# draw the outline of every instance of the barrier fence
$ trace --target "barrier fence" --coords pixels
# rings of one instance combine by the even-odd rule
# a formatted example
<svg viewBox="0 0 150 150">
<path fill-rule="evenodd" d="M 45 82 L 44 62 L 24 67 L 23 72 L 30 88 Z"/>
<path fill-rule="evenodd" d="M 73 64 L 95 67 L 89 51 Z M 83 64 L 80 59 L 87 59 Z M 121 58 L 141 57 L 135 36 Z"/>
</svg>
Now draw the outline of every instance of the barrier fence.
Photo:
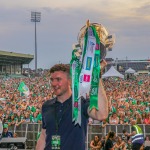
<svg viewBox="0 0 150 150">
<path fill-rule="evenodd" d="M 10 126 L 9 129 L 12 133 L 17 133 L 18 137 L 26 137 L 27 139 L 27 140 L 26 144 L 28 149 L 34 149 L 36 145 L 38 134 L 41 130 L 41 124 L 33 123 L 25 123 L 18 126 Z M 125 129 L 126 129 L 128 133 L 131 133 L 131 125 L 107 125 L 104 127 L 103 127 L 98 124 L 91 124 L 93 125 L 88 125 L 87 130 L 86 144 L 86 148 L 87 150 L 89 149 L 89 145 L 90 141 L 94 138 L 94 135 L 99 135 L 99 137 L 105 136 L 109 131 L 113 131 L 116 132 L 117 135 L 122 135 L 122 130 Z M 150 125 L 141 124 L 139 125 L 142 129 L 144 134 L 144 137 L 149 136 L 150 138 Z"/>
<path fill-rule="evenodd" d="M 114 131 L 115 132 L 117 136 L 121 136 L 122 134 L 123 129 L 126 129 L 128 133 L 131 133 L 131 125 L 107 125 L 104 127 L 101 126 L 97 124 L 91 124 L 93 125 L 89 125 L 87 131 L 88 131 L 87 134 L 86 144 L 87 150 L 89 149 L 89 144 L 92 139 L 94 139 L 95 134 L 96 135 L 99 135 L 100 139 L 103 136 L 108 135 L 106 134 L 110 131 Z M 144 137 L 149 136 L 150 138 L 150 125 L 140 124 L 139 125 L 141 128 L 144 134 Z"/>
<path fill-rule="evenodd" d="M 38 134 L 41 130 L 41 124 L 35 123 L 24 123 L 18 126 L 11 126 L 9 127 L 9 131 L 13 132 L 11 133 L 16 133 L 17 135 L 17 137 L 26 137 L 27 139 L 26 143 L 27 149 L 34 149 L 36 145 Z"/>
</svg>

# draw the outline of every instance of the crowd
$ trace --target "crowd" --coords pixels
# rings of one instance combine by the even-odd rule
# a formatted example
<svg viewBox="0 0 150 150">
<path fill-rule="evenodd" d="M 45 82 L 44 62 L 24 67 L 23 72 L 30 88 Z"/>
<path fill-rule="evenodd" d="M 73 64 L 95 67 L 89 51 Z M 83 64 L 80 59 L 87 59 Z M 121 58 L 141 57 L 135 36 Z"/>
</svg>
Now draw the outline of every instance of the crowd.
<svg viewBox="0 0 150 150">
<path fill-rule="evenodd" d="M 150 140 L 149 136 L 146 136 L 145 139 L 141 133 L 141 135 L 143 138 L 142 143 L 139 145 L 137 142 L 141 142 L 139 138 L 139 134 L 137 137 L 136 141 L 136 143 L 134 138 L 136 137 L 136 136 L 132 137 L 134 132 L 135 132 L 134 130 L 130 133 L 128 133 L 126 129 L 123 129 L 121 135 L 117 135 L 114 131 L 109 131 L 107 135 L 103 136 L 100 139 L 99 135 L 95 134 L 93 138 L 90 142 L 90 150 L 122 150 L 150 150 Z M 132 126 L 134 121 L 135 124 L 135 120 L 131 122 Z M 132 127 L 133 129 L 133 126 Z"/>
<path fill-rule="evenodd" d="M 11 136 L 9 137 L 15 136 L 8 133 L 8 127 L 12 125 L 18 126 L 22 123 L 41 123 L 42 121 L 41 108 L 43 103 L 49 99 L 54 98 L 53 92 L 50 86 L 50 81 L 49 76 L 44 74 L 40 77 L 28 78 L 20 78 L 0 79 L 0 119 L 4 125 L 4 131 L 7 131 L 3 136 L 4 137 Z M 101 123 L 103 128 L 108 124 L 131 124 L 132 121 L 135 120 L 136 124 L 150 124 L 150 76 L 146 75 L 140 75 L 131 79 L 109 78 L 103 80 L 108 100 L 109 114 L 107 118 L 101 122 L 89 118 L 89 124 L 96 123 Z M 106 145 L 105 141 L 106 143 L 107 136 L 100 139 L 96 134 L 94 138 L 91 142 L 90 147 L 94 150 L 98 150 Z M 21 95 L 18 89 L 19 85 L 22 81 L 26 84 L 29 89 L 30 93 L 27 97 Z M 116 140 L 115 149 L 117 150 L 121 149 L 125 149 L 125 143 L 122 137 L 118 136 Z"/>
<path fill-rule="evenodd" d="M 52 90 L 50 89 L 49 78 L 45 76 L 41 76 L 43 77 L 27 78 L 20 79 L 22 78 L 14 79 L 15 78 L 8 79 L 2 80 L 4 79 L 0 79 L 0 118 L 3 123 L 7 123 L 9 125 L 7 126 L 15 125 L 17 126 L 24 122 L 41 123 L 42 118 L 41 113 L 41 107 L 44 102 L 49 99 L 53 97 Z M 21 81 L 24 81 L 25 85 L 26 84 L 30 91 L 30 95 L 28 97 L 24 96 L 21 96 L 20 93 L 18 89 L 18 87 Z"/>
<path fill-rule="evenodd" d="M 116 125 L 121 124 L 126 125 L 130 124 L 131 125 L 133 121 L 137 124 L 145 124 L 150 125 L 150 76 L 142 75 L 130 79 L 126 80 L 125 80 L 117 78 L 110 78 L 104 79 L 104 84 L 108 99 L 109 104 L 109 113 L 108 118 L 100 122 L 96 120 L 89 119 L 89 124 L 93 124 L 92 123 L 96 124 L 100 124 L 103 128 L 108 124 Z M 106 136 L 99 138 L 98 134 L 93 137 L 95 138 L 91 140 L 90 145 L 91 150 L 110 149 L 117 150 L 132 150 L 132 145 L 131 134 L 130 137 L 128 132 L 124 129 L 123 128 L 122 135 L 117 135 L 112 131 L 110 131 Z M 141 146 L 140 150 L 150 150 L 149 143 L 148 142 L 148 147 L 145 143 Z M 150 142 L 149 137 L 150 136 L 146 136 L 144 140 Z M 134 148 L 137 149 L 139 148 Z"/>
<path fill-rule="evenodd" d="M 130 124 L 132 119 L 136 120 L 137 124 L 150 124 L 150 76 L 146 76 L 142 75 L 144 76 L 139 76 L 133 79 L 123 80 L 119 79 L 114 81 L 110 79 L 106 80 L 105 83 L 105 87 L 107 94 L 107 95 L 109 102 L 109 111 L 110 113 L 109 120 L 108 120 L 110 124 Z"/>
<path fill-rule="evenodd" d="M 7 80 L 0 79 L 0 118 L 3 123 L 7 123 L 10 126 L 15 124 L 17 126 L 22 123 L 25 122 L 40 123 L 42 118 L 41 115 L 41 107 L 44 102 L 49 99 L 53 97 L 53 92 L 51 88 L 50 89 L 50 84 L 49 77 L 45 75 L 41 76 L 41 77 L 17 79 L 12 78 Z M 118 78 L 111 78 L 103 79 L 106 92 L 109 104 L 109 115 L 107 119 L 102 122 L 104 125 L 109 124 L 129 124 L 133 119 L 136 120 L 137 124 L 150 124 L 150 76 L 144 75 L 140 75 L 132 79 L 125 80 Z M 24 81 L 30 91 L 30 95 L 27 97 L 21 96 L 18 88 L 20 81 Z M 94 123 L 94 120 L 89 119 L 89 123 Z"/>
<path fill-rule="evenodd" d="M 102 122 L 105 124 L 116 124 L 114 125 L 121 124 L 130 124 L 132 120 L 136 120 L 137 124 L 150 124 L 150 76 L 144 75 L 139 75 L 133 79 L 123 80 L 125 79 L 115 78 L 110 78 L 104 79 L 104 84 L 109 104 L 109 114 L 107 119 Z M 93 123 L 97 122 L 91 119 L 90 120 L 90 124 Z"/>
</svg>

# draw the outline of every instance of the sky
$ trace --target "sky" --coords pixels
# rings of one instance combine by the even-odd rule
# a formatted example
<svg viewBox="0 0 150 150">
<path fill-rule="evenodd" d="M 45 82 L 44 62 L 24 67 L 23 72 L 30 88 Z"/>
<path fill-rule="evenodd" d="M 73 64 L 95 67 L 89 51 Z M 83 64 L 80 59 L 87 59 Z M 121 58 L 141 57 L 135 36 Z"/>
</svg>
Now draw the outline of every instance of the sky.
<svg viewBox="0 0 150 150">
<path fill-rule="evenodd" d="M 31 11 L 41 12 L 41 22 L 37 23 L 37 50 L 38 54 L 37 58 L 38 62 L 37 67 L 47 69 L 53 65 L 57 63 L 69 63 L 71 59 L 72 47 L 73 43 L 77 43 L 77 37 L 81 27 L 85 25 L 88 19 L 92 22 L 103 24 L 110 33 L 115 35 L 115 44 L 112 51 L 107 53 L 107 58 L 120 59 L 130 59 L 137 60 L 150 59 L 150 0 L 81 0 L 0 0 L 0 50 L 19 53 L 30 54 L 34 55 L 35 51 L 35 47 L 34 38 L 35 31 L 34 24 L 31 20 Z M 29 67 L 34 68 L 35 62 L 34 60 L 30 63 Z"/>
</svg>

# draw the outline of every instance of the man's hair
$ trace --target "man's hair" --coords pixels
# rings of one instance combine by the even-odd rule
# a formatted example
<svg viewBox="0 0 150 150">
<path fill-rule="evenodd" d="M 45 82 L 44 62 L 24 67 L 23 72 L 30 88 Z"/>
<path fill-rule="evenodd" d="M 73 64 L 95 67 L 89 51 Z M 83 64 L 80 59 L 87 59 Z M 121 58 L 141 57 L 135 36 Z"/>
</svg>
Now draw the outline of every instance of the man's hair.
<svg viewBox="0 0 150 150">
<path fill-rule="evenodd" d="M 50 74 L 53 73 L 57 71 L 62 71 L 68 74 L 68 77 L 70 77 L 70 65 L 68 64 L 55 64 L 50 70 Z"/>
</svg>

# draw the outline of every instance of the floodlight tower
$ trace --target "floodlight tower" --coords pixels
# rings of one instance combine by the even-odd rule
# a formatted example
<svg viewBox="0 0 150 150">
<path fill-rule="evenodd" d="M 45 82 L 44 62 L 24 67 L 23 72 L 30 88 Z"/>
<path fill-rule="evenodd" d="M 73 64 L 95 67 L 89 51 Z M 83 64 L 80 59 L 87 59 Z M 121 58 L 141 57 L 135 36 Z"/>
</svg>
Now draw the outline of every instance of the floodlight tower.
<svg viewBox="0 0 150 150">
<path fill-rule="evenodd" d="M 39 22 L 40 22 L 41 18 L 41 12 L 31 12 L 31 22 L 35 22 L 35 71 L 37 74 L 37 41 L 36 28 L 36 23 Z"/>
</svg>

